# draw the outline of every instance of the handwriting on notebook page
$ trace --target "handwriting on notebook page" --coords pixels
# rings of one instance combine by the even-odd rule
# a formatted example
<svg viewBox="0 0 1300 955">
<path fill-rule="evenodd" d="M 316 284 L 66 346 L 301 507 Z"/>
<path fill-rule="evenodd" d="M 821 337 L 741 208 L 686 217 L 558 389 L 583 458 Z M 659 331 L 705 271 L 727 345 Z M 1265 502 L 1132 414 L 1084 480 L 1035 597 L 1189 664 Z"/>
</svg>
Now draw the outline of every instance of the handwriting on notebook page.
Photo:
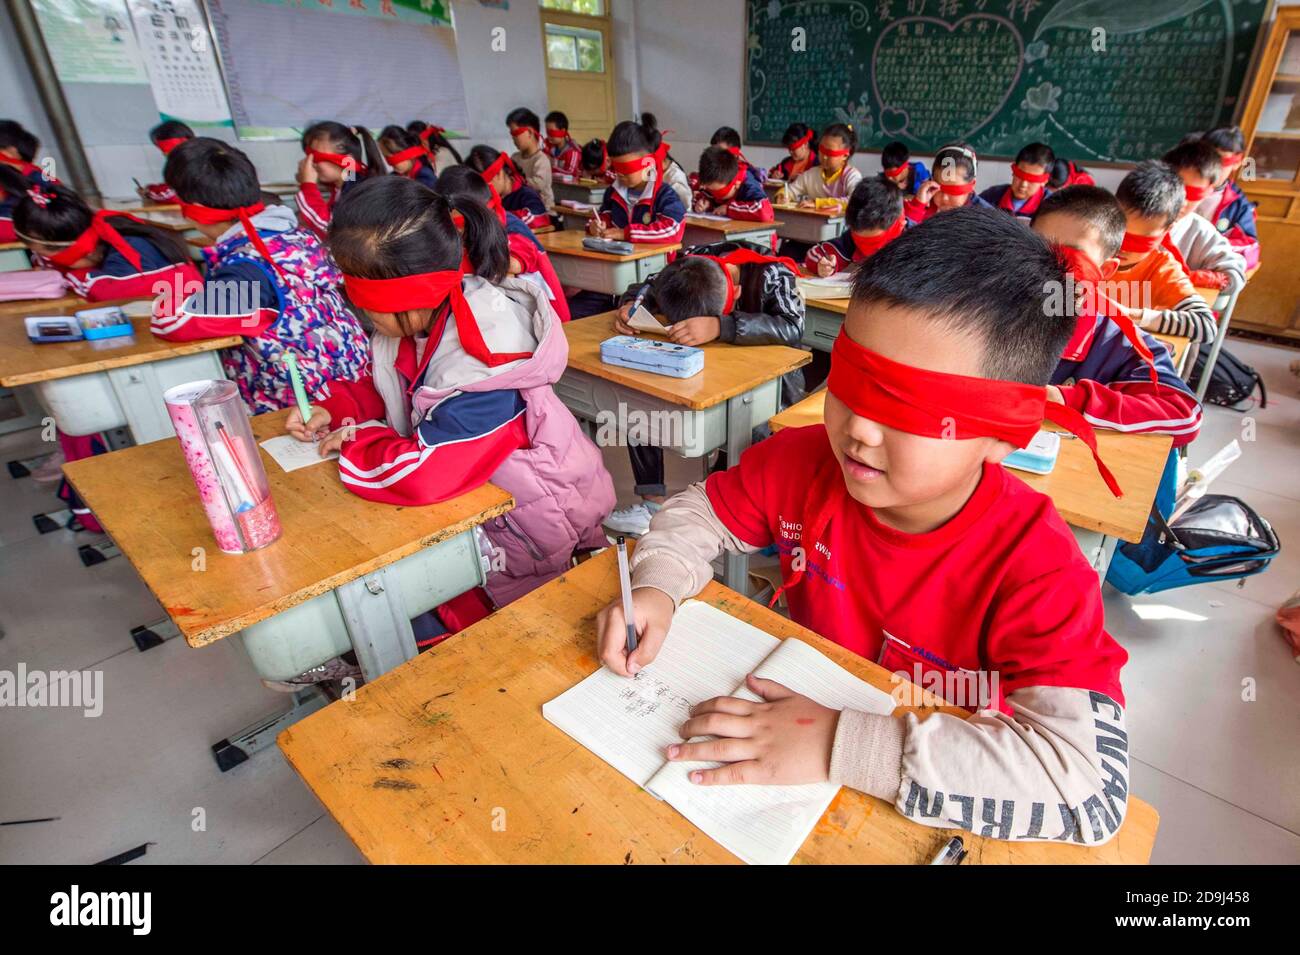
<svg viewBox="0 0 1300 955">
<path fill-rule="evenodd" d="M 691 704 L 687 698 L 679 694 L 668 684 L 643 670 L 637 673 L 618 693 L 624 712 L 632 716 L 643 717 L 659 714 L 662 709 L 664 717 L 670 715 L 672 710 L 676 709 L 684 719 L 689 713 Z"/>
</svg>

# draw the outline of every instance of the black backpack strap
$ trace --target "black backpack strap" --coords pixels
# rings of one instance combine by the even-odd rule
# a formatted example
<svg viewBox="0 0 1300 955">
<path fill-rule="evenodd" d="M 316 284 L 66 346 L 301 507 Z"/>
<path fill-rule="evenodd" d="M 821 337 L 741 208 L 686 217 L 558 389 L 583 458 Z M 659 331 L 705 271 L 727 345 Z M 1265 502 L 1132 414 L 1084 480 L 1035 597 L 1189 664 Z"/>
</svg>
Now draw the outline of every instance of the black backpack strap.
<svg viewBox="0 0 1300 955">
<path fill-rule="evenodd" d="M 1154 503 L 1151 509 L 1150 520 L 1155 524 L 1158 534 L 1158 539 L 1161 544 L 1166 544 L 1176 551 L 1183 551 L 1187 549 L 1179 540 L 1164 516 L 1160 512 Z"/>
</svg>

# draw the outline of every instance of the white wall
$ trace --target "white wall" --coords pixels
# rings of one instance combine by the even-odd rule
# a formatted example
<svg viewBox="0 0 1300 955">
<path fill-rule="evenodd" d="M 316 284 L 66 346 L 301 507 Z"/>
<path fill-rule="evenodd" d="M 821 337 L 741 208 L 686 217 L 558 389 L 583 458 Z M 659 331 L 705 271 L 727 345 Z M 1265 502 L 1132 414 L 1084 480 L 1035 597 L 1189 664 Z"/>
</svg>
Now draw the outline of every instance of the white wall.
<svg viewBox="0 0 1300 955">
<path fill-rule="evenodd" d="M 54 156 L 56 163 L 56 173 L 61 165 L 62 159 L 30 73 L 26 66 L 26 60 L 16 37 L 13 22 L 7 7 L 0 4 L 0 117 L 18 121 L 40 139 L 42 147 L 40 154 Z"/>
</svg>

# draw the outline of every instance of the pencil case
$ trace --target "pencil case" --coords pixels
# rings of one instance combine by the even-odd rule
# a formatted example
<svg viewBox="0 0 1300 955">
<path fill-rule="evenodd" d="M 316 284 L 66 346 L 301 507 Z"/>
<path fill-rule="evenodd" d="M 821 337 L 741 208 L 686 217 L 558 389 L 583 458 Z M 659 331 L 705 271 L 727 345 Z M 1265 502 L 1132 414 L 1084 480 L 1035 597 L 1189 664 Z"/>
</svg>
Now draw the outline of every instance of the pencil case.
<svg viewBox="0 0 1300 955">
<path fill-rule="evenodd" d="M 605 239 L 592 236 L 583 239 L 582 245 L 586 250 L 618 255 L 630 255 L 635 251 L 635 247 L 632 243 L 620 240 Z"/>
<path fill-rule="evenodd" d="M 86 340 L 96 340 L 127 336 L 133 334 L 133 327 L 130 319 L 121 307 L 115 306 L 104 307 L 77 311 L 75 314 Z"/>
<path fill-rule="evenodd" d="M 1059 453 L 1061 437 L 1059 433 L 1050 431 L 1040 431 L 1024 449 L 1017 449 L 1003 459 L 1003 464 L 1011 468 L 1039 474 L 1047 474 L 1053 470 Z"/>
<path fill-rule="evenodd" d="M 688 378 L 704 370 L 704 351 L 695 347 L 675 344 L 657 339 L 649 339 L 631 336 L 617 336 L 601 342 L 600 355 L 602 363 L 610 364 L 677 378 Z"/>
<path fill-rule="evenodd" d="M 240 554 L 263 548 L 280 538 L 282 531 L 265 472 L 237 386 L 229 380 L 201 380 L 175 386 L 164 393 L 164 401 L 197 488 L 201 502 L 219 548 L 225 553 Z"/>
</svg>

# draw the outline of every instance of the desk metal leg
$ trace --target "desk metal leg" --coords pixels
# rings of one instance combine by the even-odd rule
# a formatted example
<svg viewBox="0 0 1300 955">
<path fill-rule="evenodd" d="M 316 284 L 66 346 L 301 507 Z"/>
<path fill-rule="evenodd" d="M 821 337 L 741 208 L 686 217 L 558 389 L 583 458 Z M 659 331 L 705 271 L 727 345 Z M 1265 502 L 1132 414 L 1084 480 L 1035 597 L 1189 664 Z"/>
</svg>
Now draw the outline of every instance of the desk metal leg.
<svg viewBox="0 0 1300 955">
<path fill-rule="evenodd" d="M 395 578 L 384 569 L 340 586 L 335 593 L 364 677 L 368 682 L 416 656 L 417 647 L 405 604 Z"/>
<path fill-rule="evenodd" d="M 131 628 L 130 634 L 139 651 L 144 652 L 180 635 L 179 627 L 169 618 L 164 618 L 152 623 Z"/>
<path fill-rule="evenodd" d="M 750 392 L 727 399 L 727 431 L 726 446 L 728 467 L 733 467 L 738 463 L 741 453 L 752 444 L 754 393 Z M 724 557 L 724 569 L 723 580 L 726 585 L 744 595 L 748 596 L 748 554 L 727 553 Z"/>
<path fill-rule="evenodd" d="M 1212 372 L 1225 342 L 1231 318 L 1240 294 L 1240 289 L 1231 296 L 1222 312 L 1222 316 L 1218 324 L 1217 332 L 1208 357 L 1203 367 L 1201 376 L 1196 391 L 1197 400 L 1203 402 L 1208 388 Z M 1189 355 L 1189 360 L 1194 367 L 1194 357 Z"/>
<path fill-rule="evenodd" d="M 293 693 L 293 704 L 284 710 L 259 720 L 237 733 L 212 745 L 211 750 L 221 772 L 225 772 L 248 760 L 253 753 L 271 746 L 280 732 L 304 717 L 328 704 L 331 700 L 321 688 L 313 686 Z"/>
</svg>

